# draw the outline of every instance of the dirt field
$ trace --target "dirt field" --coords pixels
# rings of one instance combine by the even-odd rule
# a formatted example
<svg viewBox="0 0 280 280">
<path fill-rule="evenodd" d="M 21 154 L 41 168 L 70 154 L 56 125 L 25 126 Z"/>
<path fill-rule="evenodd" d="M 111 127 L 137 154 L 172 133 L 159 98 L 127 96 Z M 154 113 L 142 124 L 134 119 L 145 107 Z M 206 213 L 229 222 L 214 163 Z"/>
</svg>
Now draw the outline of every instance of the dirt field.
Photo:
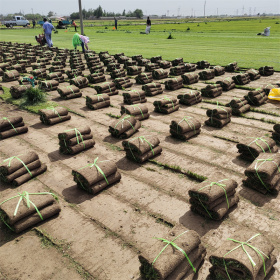
<svg viewBox="0 0 280 280">
<path fill-rule="evenodd" d="M 39 116 L 7 103 L 0 99 L 0 117 L 21 115 L 29 128 L 29 133 L 2 140 L 0 144 L 0 162 L 9 157 L 28 151 L 35 151 L 48 167 L 48 171 L 14 190 L 1 182 L 0 189 L 0 197 L 5 194 L 23 191 L 28 186 L 35 186 L 58 194 L 62 210 L 59 216 L 40 224 L 36 227 L 19 235 L 11 232 L 0 222 L 0 279 L 14 280 L 37 279 L 72 279 L 124 280 L 129 279 L 140 280 L 138 254 L 153 245 L 155 241 L 154 237 L 164 237 L 171 227 L 181 223 L 187 229 L 197 230 L 207 250 L 207 257 L 197 276 L 199 280 L 206 279 L 210 265 L 208 258 L 223 241 L 239 229 L 252 229 L 267 236 L 276 247 L 276 254 L 280 254 L 280 208 L 279 197 L 266 196 L 242 186 L 241 181 L 245 177 L 244 171 L 250 164 L 238 158 L 236 143 L 251 137 L 270 136 L 274 122 L 279 122 L 279 118 L 275 113 L 280 114 L 280 106 L 270 102 L 258 108 L 259 112 L 247 112 L 244 117 L 232 117 L 232 121 L 222 129 L 217 129 L 203 125 L 201 134 L 185 143 L 170 137 L 169 126 L 172 120 L 178 120 L 187 115 L 197 117 L 203 124 L 206 119 L 206 109 L 215 107 L 215 104 L 207 103 L 207 97 L 199 104 L 189 107 L 181 105 L 179 110 L 167 116 L 153 112 L 153 102 L 163 96 L 148 97 L 147 105 L 151 114 L 150 119 L 142 121 L 142 126 L 135 136 L 146 135 L 157 135 L 164 152 L 153 161 L 140 165 L 126 159 L 120 140 L 112 137 L 108 131 L 108 127 L 120 113 L 120 107 L 123 103 L 122 90 L 115 96 L 111 96 L 111 107 L 94 111 L 89 110 L 85 104 L 85 95 L 97 93 L 92 87 L 82 88 L 83 97 L 70 100 L 61 100 L 57 91 L 49 92 L 49 99 L 72 110 L 70 121 L 47 127 L 39 121 Z M 240 203 L 220 222 L 209 220 L 191 212 L 188 200 L 188 190 L 199 181 L 189 176 L 190 172 L 207 177 L 216 171 L 221 171 L 228 178 L 237 180 Z M 122 175 L 120 182 L 95 195 L 90 195 L 77 188 L 70 171 L 92 162 L 96 157 L 109 159 L 115 162 Z M 57 135 L 64 130 L 89 125 L 96 141 L 94 148 L 73 156 L 60 155 Z M 236 97 L 244 96 L 249 91 L 244 89 L 233 89 L 212 100 L 225 103 Z M 261 78 L 246 85 L 255 88 L 280 80 L 280 73 L 276 73 L 272 76 Z M 280 280 L 280 259 L 278 255 L 278 262 L 268 279 Z M 181 89 L 176 91 L 164 91 L 165 96 L 176 96 L 187 89 Z M 10 88 L 18 82 L 2 82 L 2 86 Z M 204 81 L 190 86 L 199 89 L 205 86 Z M 141 89 L 132 78 L 134 84 L 132 89 Z M 234 75 L 226 72 L 222 78 Z M 110 76 L 106 75 L 107 81 L 111 80 Z M 210 82 L 222 79 L 217 77 Z M 83 74 L 89 74 L 87 69 Z"/>
</svg>

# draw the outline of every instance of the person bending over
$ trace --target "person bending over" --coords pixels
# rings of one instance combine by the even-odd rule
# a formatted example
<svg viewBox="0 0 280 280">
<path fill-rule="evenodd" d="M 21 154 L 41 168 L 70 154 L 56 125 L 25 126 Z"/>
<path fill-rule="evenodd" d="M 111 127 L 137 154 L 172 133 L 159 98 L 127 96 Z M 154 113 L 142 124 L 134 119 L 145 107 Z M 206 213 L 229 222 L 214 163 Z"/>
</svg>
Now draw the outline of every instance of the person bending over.
<svg viewBox="0 0 280 280">
<path fill-rule="evenodd" d="M 89 50 L 88 45 L 88 44 L 90 41 L 88 37 L 81 35 L 77 33 L 75 33 L 72 40 L 73 45 L 76 50 L 77 46 L 81 46 L 83 51 L 84 54 L 85 52 L 85 47 L 88 51 Z"/>
</svg>

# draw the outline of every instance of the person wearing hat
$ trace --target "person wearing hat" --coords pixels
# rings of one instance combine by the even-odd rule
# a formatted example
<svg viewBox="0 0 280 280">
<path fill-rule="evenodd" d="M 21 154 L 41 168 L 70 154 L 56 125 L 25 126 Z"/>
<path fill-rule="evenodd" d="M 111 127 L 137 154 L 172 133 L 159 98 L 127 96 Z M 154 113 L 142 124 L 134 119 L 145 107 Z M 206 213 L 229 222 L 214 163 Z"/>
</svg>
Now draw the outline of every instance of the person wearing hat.
<svg viewBox="0 0 280 280">
<path fill-rule="evenodd" d="M 75 33 L 72 40 L 72 43 L 75 49 L 78 47 L 76 46 L 81 46 L 84 54 L 85 52 L 85 46 L 88 51 L 89 47 L 88 49 L 88 43 L 90 42 L 89 38 L 83 35 L 81 35 L 77 33 Z"/>
<path fill-rule="evenodd" d="M 48 46 L 51 47 L 53 46 L 53 43 L 51 38 L 52 30 L 55 30 L 54 26 L 50 23 L 48 22 L 46 18 L 43 19 L 44 22 L 43 27 L 46 41 Z"/>
</svg>

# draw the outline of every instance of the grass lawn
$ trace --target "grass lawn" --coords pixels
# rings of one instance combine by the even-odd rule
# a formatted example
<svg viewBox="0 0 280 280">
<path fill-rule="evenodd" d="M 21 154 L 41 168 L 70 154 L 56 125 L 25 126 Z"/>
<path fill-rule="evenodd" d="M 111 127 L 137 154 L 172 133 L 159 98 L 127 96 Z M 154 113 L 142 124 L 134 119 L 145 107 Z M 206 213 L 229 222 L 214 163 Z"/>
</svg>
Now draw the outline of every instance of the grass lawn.
<svg viewBox="0 0 280 280">
<path fill-rule="evenodd" d="M 152 21 L 151 33 L 148 35 L 139 33 L 145 31 L 145 21 L 118 21 L 119 27 L 117 31 L 113 30 L 113 21 L 84 21 L 85 26 L 84 31 L 91 41 L 89 47 L 97 52 L 106 50 L 113 54 L 121 52 L 129 56 L 140 54 L 147 58 L 157 55 L 161 55 L 163 59 L 170 60 L 179 57 L 183 57 L 185 62 L 196 62 L 200 60 L 208 60 L 210 64 L 221 65 L 225 65 L 233 61 L 237 61 L 239 66 L 244 67 L 258 68 L 265 65 L 272 65 L 276 70 L 280 71 L 280 17 L 276 18 L 229 19 L 225 20 L 211 19 L 196 19 L 196 21 L 178 20 L 162 20 Z M 4 29 L 1 30 L 1 41 L 23 42 L 36 44 L 34 37 L 43 31 L 38 26 L 35 30 L 31 28 L 23 29 L 24 28 Z M 62 30 L 58 30 L 58 34 L 53 34 L 53 39 L 54 45 L 63 48 L 72 48 L 72 37 L 75 32 L 72 26 L 66 31 Z M 262 32 L 266 26 L 271 26 L 271 36 L 267 37 L 261 36 L 256 36 L 257 33 Z M 175 39 L 167 39 L 170 32 Z"/>
</svg>

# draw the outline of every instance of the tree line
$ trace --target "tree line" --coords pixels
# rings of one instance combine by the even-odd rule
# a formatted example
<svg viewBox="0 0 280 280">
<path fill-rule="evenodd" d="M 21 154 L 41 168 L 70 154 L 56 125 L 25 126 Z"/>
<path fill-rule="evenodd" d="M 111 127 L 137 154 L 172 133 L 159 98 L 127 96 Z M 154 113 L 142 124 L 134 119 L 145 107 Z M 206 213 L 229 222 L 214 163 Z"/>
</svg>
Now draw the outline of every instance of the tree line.
<svg viewBox="0 0 280 280">
<path fill-rule="evenodd" d="M 84 9 L 82 10 L 82 14 L 84 19 L 88 19 L 94 17 L 98 18 L 103 17 L 116 17 L 123 16 L 130 17 L 143 18 L 143 11 L 140 9 L 135 9 L 133 12 L 131 11 L 126 12 L 124 9 L 122 13 L 118 13 L 110 12 L 103 10 L 101 6 L 99 4 L 98 8 L 94 9 L 90 9 L 86 10 Z M 80 17 L 79 12 L 75 12 L 70 15 L 71 20 L 72 19 L 79 19 Z"/>
</svg>

